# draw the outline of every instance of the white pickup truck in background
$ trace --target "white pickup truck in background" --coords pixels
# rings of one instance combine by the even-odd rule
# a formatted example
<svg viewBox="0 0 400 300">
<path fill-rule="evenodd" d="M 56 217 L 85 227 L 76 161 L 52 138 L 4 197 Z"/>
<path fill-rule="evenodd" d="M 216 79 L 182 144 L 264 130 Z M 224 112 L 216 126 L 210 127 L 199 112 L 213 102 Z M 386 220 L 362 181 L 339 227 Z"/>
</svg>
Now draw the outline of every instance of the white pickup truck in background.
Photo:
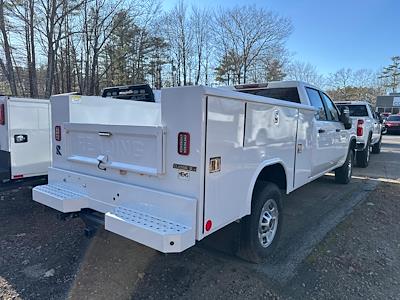
<svg viewBox="0 0 400 300">
<path fill-rule="evenodd" d="M 356 128 L 357 134 L 357 140 L 356 157 L 357 165 L 364 168 L 368 166 L 370 158 L 370 153 L 379 154 L 381 149 L 382 133 L 382 124 L 379 117 L 372 108 L 369 103 L 361 101 L 341 101 L 335 103 L 339 108 L 347 106 L 350 112 L 350 116 L 353 122 L 353 127 Z"/>
<path fill-rule="evenodd" d="M 350 181 L 356 140 L 351 130 L 351 121 L 347 112 L 341 113 L 327 95 L 315 87 L 305 83 L 292 81 L 253 85 L 236 86 L 233 90 L 203 87 L 182 87 L 161 89 L 161 102 L 150 103 L 89 96 L 61 95 L 52 97 L 53 162 L 49 172 L 48 184 L 33 189 L 33 200 L 65 213 L 80 214 L 84 219 L 88 216 L 99 216 L 107 230 L 166 253 L 183 251 L 210 234 L 235 221 L 240 221 L 242 233 L 239 256 L 257 263 L 270 255 L 278 242 L 283 218 L 281 192 L 288 193 L 334 170 L 337 182 L 346 184 Z M 141 88 L 135 94 L 147 94 Z"/>
<path fill-rule="evenodd" d="M 48 167 L 50 166 L 51 154 L 51 141 L 50 100 L 0 96 L 0 182 L 7 182 L 13 180 L 31 177 L 47 175 Z"/>
</svg>

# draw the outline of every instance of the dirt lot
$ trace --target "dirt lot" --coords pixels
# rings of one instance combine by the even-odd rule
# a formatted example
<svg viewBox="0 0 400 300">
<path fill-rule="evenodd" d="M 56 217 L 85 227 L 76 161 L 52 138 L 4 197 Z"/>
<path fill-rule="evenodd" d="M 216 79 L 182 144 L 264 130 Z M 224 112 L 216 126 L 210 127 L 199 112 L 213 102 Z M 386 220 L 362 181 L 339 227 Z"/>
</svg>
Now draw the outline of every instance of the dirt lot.
<svg viewBox="0 0 400 300">
<path fill-rule="evenodd" d="M 372 156 L 371 173 L 378 180 L 366 178 L 366 170 L 357 170 L 355 182 L 345 187 L 334 184 L 331 177 L 327 176 L 301 189 L 286 199 L 286 222 L 284 226 L 285 235 L 280 244 L 277 255 L 269 262 L 261 265 L 248 264 L 232 256 L 236 243 L 234 225 L 181 254 L 171 255 L 162 255 L 150 249 L 103 230 L 90 240 L 82 236 L 83 224 L 78 218 L 60 222 L 56 217 L 56 212 L 31 201 L 30 186 L 14 189 L 0 189 L 0 299 L 226 299 L 252 299 L 341 298 L 396 299 L 400 293 L 400 227 L 398 219 L 400 212 L 400 180 L 400 168 L 393 168 L 393 157 L 400 157 L 400 137 L 385 137 L 384 152 L 378 156 Z"/>
</svg>

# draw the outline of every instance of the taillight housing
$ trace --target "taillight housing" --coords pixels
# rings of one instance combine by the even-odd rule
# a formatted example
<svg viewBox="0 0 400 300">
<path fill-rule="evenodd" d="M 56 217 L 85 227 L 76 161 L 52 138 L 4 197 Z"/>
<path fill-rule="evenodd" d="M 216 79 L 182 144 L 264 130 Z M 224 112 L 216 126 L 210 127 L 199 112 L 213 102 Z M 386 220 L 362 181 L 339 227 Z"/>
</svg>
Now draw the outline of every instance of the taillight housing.
<svg viewBox="0 0 400 300">
<path fill-rule="evenodd" d="M 178 135 L 178 154 L 183 155 L 189 155 L 190 153 L 190 134 L 187 132 L 180 132 Z"/>
<path fill-rule="evenodd" d="M 57 125 L 56 127 L 55 125 L 55 140 L 57 141 L 61 141 L 61 126 Z"/>
<path fill-rule="evenodd" d="M 362 136 L 363 134 L 363 128 L 364 120 L 358 120 L 357 123 L 357 136 Z"/>
<path fill-rule="evenodd" d="M 5 106 L 4 104 L 0 104 L 0 125 L 5 125 Z"/>
</svg>

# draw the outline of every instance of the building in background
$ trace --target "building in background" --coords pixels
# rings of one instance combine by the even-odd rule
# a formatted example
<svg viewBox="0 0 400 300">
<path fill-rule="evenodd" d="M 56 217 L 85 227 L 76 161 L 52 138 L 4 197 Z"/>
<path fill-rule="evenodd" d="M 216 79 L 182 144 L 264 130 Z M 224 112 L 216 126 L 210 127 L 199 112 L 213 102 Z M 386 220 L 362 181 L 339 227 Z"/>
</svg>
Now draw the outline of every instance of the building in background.
<svg viewBox="0 0 400 300">
<path fill-rule="evenodd" d="M 391 94 L 384 96 L 379 96 L 377 97 L 376 106 L 376 111 L 379 112 L 387 112 L 392 114 L 396 114 L 400 113 L 400 93 L 391 93 Z"/>
</svg>

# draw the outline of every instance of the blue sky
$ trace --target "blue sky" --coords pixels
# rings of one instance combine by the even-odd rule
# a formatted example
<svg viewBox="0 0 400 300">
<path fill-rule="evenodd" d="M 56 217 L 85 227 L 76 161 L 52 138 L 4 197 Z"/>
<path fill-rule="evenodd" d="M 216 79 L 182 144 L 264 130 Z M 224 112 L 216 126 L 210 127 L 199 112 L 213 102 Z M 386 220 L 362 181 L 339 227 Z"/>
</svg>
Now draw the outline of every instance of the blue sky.
<svg viewBox="0 0 400 300">
<path fill-rule="evenodd" d="M 235 0 L 185 0 L 189 4 L 195 4 L 201 6 L 215 7 L 219 6 L 227 7 L 246 4 L 254 4 L 268 8 L 292 20 L 295 30 L 288 40 L 287 47 L 293 54 L 293 59 L 311 63 L 316 66 L 320 72 L 326 74 L 345 67 L 356 69 L 366 68 L 376 70 L 389 64 L 391 56 L 400 55 L 400 0 L 275 0 L 261 0 L 257 1 Z M 164 8 L 167 9 L 173 6 L 178 0 L 164 0 Z"/>
</svg>

